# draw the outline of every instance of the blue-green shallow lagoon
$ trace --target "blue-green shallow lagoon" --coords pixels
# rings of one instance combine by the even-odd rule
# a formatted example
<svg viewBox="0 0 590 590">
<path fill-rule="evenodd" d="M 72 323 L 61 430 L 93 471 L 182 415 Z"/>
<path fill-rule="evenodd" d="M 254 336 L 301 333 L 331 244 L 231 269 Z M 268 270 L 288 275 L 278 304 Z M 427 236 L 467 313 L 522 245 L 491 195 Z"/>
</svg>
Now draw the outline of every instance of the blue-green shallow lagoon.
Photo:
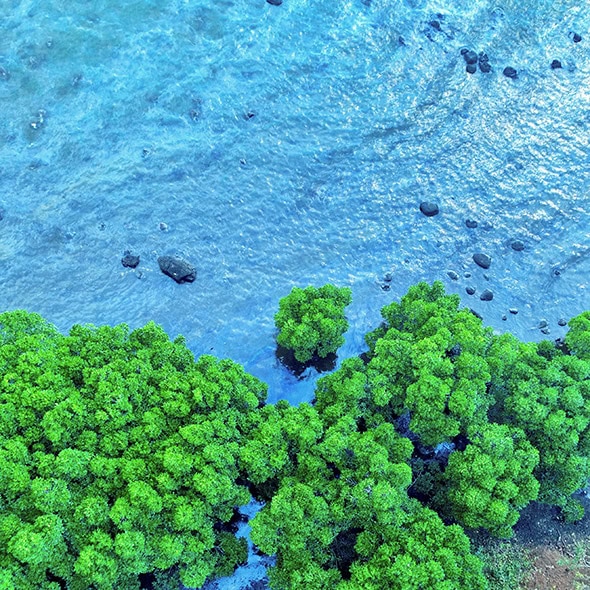
<svg viewBox="0 0 590 590">
<path fill-rule="evenodd" d="M 66 332 L 73 323 L 127 323 L 132 329 L 155 319 L 172 337 L 183 333 L 192 351 L 233 358 L 269 384 L 269 401 L 285 398 L 294 403 L 311 399 L 317 374 L 312 368 L 297 380 L 276 360 L 273 317 L 280 299 L 295 286 L 333 284 L 352 287 L 354 300 L 347 313 L 351 325 L 340 359 L 364 351 L 363 334 L 378 325 L 380 307 L 400 297 L 416 281 L 441 279 L 497 331 L 511 331 L 526 341 L 560 337 L 567 330 L 556 323 L 590 308 L 590 5 L 576 0 L 486 1 L 357 0 L 325 2 L 286 0 L 278 7 L 261 0 L 171 1 L 4 0 L 0 20 L 0 267 L 0 310 L 22 308 L 39 313 Z M 179 286 L 158 270 L 158 255 L 182 255 L 197 266 L 197 282 Z M 467 74 L 461 48 L 487 52 L 493 72 Z M 137 270 L 124 269 L 120 260 L 126 249 L 142 257 Z M 439 204 L 440 214 L 427 219 L 418 209 L 423 200 Z M 472 263 L 474 251 L 492 256 L 487 272 Z M 516 80 L 501 74 L 506 65 L 518 70 Z M 485 288 L 494 291 L 493 302 L 478 299 Z M 393 276 L 389 291 L 382 289 L 386 272 Z M 540 333 L 539 321 L 547 320 L 550 335 Z M 514 239 L 525 244 L 522 252 L 510 247 Z M 478 228 L 466 228 L 465 219 L 477 220 Z M 550 69 L 553 59 L 561 60 L 562 69 Z"/>
</svg>

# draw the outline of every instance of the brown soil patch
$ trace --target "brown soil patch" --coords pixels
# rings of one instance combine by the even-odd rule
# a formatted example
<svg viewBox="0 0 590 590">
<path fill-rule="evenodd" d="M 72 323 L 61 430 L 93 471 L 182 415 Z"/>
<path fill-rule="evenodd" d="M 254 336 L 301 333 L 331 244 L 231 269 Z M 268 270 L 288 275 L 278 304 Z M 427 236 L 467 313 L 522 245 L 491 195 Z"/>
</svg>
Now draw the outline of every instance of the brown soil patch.
<svg viewBox="0 0 590 590">
<path fill-rule="evenodd" d="M 582 521 L 572 524 L 565 523 L 561 517 L 558 509 L 535 503 L 530 504 L 523 512 L 521 518 L 515 529 L 515 541 L 529 550 L 533 564 L 530 576 L 524 586 L 524 590 L 590 590 L 590 496 L 583 492 L 575 495 L 585 506 L 586 514 Z"/>
<path fill-rule="evenodd" d="M 524 587 L 527 590 L 579 590 L 590 588 L 590 566 L 580 563 L 581 556 L 573 554 L 559 549 L 546 546 L 542 546 L 531 549 L 531 555 L 533 566 L 530 576 Z"/>
</svg>

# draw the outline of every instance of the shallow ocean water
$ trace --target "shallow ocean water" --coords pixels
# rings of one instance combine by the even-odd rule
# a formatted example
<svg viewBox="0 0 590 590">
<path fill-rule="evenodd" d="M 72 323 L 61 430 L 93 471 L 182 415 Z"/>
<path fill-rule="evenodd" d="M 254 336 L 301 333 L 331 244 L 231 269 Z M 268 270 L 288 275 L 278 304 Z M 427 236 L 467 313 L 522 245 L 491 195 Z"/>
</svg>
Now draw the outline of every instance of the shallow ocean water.
<svg viewBox="0 0 590 590">
<path fill-rule="evenodd" d="M 363 352 L 363 335 L 379 323 L 381 307 L 404 294 L 411 283 L 439 279 L 497 331 L 511 331 L 524 340 L 562 337 L 567 329 L 556 324 L 590 308 L 590 5 L 576 0 L 486 1 L 467 3 L 456 0 L 337 0 L 331 3 L 291 0 L 274 7 L 262 0 L 134 0 L 123 3 L 112 0 L 6 0 L 0 19 L 0 204 L 4 216 L 0 223 L 1 310 L 24 308 L 41 314 L 65 332 L 75 323 L 126 323 L 133 329 L 153 319 L 171 335 L 184 334 L 192 351 L 233 358 L 269 384 L 269 399 L 311 400 L 317 374 L 312 368 L 296 379 L 276 360 L 273 317 L 279 301 L 292 287 L 332 283 L 353 288 L 353 303 L 347 310 L 350 326 L 340 359 Z M 178 285 L 159 271 L 156 258 L 165 254 L 178 254 L 196 264 L 198 276 L 193 284 Z M 493 72 L 468 74 L 460 50 L 464 47 L 488 53 Z M 142 257 L 137 270 L 124 269 L 119 261 L 126 249 Z M 418 209 L 422 200 L 439 203 L 440 214 L 428 219 Z M 472 262 L 473 252 L 489 253 L 493 263 L 486 272 Z M 507 65 L 519 71 L 514 81 L 501 73 Z M 493 302 L 479 301 L 485 288 L 493 290 Z M 382 289 L 386 272 L 393 276 L 389 291 Z M 551 334 L 540 333 L 539 321 L 547 320 Z M 515 239 L 525 243 L 521 253 L 511 249 Z M 466 228 L 465 219 L 479 221 L 476 229 Z M 562 61 L 562 69 L 550 69 L 553 58 Z M 571 32 L 580 33 L 582 41 L 574 44 Z"/>
</svg>

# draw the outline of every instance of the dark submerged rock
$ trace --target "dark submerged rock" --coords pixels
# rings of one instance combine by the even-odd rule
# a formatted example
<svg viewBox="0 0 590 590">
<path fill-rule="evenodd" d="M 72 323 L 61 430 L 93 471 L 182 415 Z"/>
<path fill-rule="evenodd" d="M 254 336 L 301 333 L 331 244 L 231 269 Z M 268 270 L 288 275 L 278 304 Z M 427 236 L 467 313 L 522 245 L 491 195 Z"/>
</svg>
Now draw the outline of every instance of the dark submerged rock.
<svg viewBox="0 0 590 590">
<path fill-rule="evenodd" d="M 551 62 L 551 69 L 558 69 L 562 68 L 562 65 L 560 61 L 556 59 Z"/>
<path fill-rule="evenodd" d="M 467 65 L 473 64 L 477 64 L 478 60 L 478 55 L 472 50 L 467 50 L 464 54 L 463 52 L 463 57 Z"/>
<path fill-rule="evenodd" d="M 523 251 L 525 247 L 522 241 L 518 240 L 514 240 L 511 244 L 512 249 L 516 251 Z"/>
<path fill-rule="evenodd" d="M 459 274 L 452 270 L 447 272 L 448 277 L 452 280 L 457 281 L 459 278 Z"/>
<path fill-rule="evenodd" d="M 559 326 L 563 327 L 567 325 L 567 321 L 563 318 L 559 318 L 557 322 Z"/>
<path fill-rule="evenodd" d="M 572 36 L 573 41 L 574 43 L 578 43 L 582 41 L 582 36 L 579 34 L 575 32 L 574 32 Z"/>
<path fill-rule="evenodd" d="M 266 0 L 267 2 L 268 3 L 274 6 L 279 6 L 282 4 L 282 0 Z"/>
<path fill-rule="evenodd" d="M 478 59 L 480 71 L 483 73 L 489 73 L 492 69 L 490 64 L 489 63 L 489 58 L 486 53 L 482 52 L 479 53 Z"/>
<path fill-rule="evenodd" d="M 480 298 L 480 300 L 485 301 L 491 301 L 493 298 L 493 293 L 490 289 L 486 289 L 481 293 Z"/>
<path fill-rule="evenodd" d="M 425 216 L 430 217 L 437 215 L 439 212 L 439 208 L 437 204 L 429 202 L 422 202 L 420 205 L 420 210 Z"/>
<path fill-rule="evenodd" d="M 467 219 L 465 222 L 466 227 L 472 229 L 477 228 L 478 226 L 478 222 L 470 219 Z"/>
<path fill-rule="evenodd" d="M 476 72 L 477 68 L 478 67 L 474 64 L 467 64 L 466 67 L 466 72 L 470 74 L 474 74 Z"/>
<path fill-rule="evenodd" d="M 477 290 L 473 287 L 469 286 L 465 288 L 467 289 L 466 290 L 467 294 L 472 295 L 474 295 L 476 291 Z"/>
<path fill-rule="evenodd" d="M 512 67 L 509 66 L 504 68 L 503 72 L 504 76 L 514 79 L 517 78 L 517 70 Z"/>
<path fill-rule="evenodd" d="M 121 258 L 121 262 L 124 267 L 131 268 L 136 268 L 139 264 L 140 260 L 139 256 L 132 255 L 130 251 L 126 250 L 122 259 Z"/>
<path fill-rule="evenodd" d="M 514 315 L 518 314 L 518 309 L 516 308 L 509 308 L 509 312 Z"/>
<path fill-rule="evenodd" d="M 170 256 L 162 256 L 158 258 L 159 266 L 162 272 L 173 279 L 178 283 L 193 282 L 196 278 L 196 269 L 188 262 L 182 258 Z"/>
<path fill-rule="evenodd" d="M 487 269 L 490 267 L 491 263 L 491 257 L 483 253 L 475 253 L 473 256 L 473 260 L 476 264 L 482 268 Z"/>
</svg>

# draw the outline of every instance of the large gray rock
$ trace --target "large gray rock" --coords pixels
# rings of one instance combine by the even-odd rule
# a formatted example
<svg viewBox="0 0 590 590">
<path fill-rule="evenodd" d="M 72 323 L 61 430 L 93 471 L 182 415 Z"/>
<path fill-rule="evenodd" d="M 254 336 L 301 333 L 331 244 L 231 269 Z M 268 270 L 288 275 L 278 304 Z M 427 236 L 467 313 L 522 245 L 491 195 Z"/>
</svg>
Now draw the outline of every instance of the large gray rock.
<svg viewBox="0 0 590 590">
<path fill-rule="evenodd" d="M 173 279 L 178 283 L 193 282 L 196 278 L 196 269 L 188 262 L 182 258 L 170 256 L 162 256 L 158 258 L 158 263 L 162 272 Z"/>
<path fill-rule="evenodd" d="M 473 256 L 473 260 L 476 264 L 482 268 L 487 269 L 490 267 L 491 263 L 491 257 L 483 253 L 475 253 Z"/>
</svg>

